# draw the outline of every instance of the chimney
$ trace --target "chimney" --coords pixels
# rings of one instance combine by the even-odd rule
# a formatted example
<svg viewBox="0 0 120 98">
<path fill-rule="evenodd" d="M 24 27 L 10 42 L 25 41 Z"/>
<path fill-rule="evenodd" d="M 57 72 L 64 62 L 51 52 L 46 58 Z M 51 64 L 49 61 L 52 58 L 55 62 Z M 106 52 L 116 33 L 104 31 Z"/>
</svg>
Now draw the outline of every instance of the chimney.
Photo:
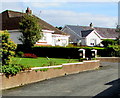
<svg viewBox="0 0 120 98">
<path fill-rule="evenodd" d="M 32 12 L 28 6 L 26 12 L 28 14 L 32 14 Z"/>
<path fill-rule="evenodd" d="M 93 27 L 93 25 L 91 21 L 90 26 L 92 29 Z"/>
</svg>

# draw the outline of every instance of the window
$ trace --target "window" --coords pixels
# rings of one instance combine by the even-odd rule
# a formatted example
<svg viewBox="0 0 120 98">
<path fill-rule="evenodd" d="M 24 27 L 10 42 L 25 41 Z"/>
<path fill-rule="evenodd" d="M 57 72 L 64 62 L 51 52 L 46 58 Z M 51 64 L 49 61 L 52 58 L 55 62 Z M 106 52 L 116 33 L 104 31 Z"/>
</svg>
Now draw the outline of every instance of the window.
<svg viewBox="0 0 120 98">
<path fill-rule="evenodd" d="M 92 45 L 92 46 L 96 45 L 96 39 L 90 39 L 90 45 Z"/>
<path fill-rule="evenodd" d="M 90 45 L 94 45 L 94 43 L 90 43 Z"/>
</svg>

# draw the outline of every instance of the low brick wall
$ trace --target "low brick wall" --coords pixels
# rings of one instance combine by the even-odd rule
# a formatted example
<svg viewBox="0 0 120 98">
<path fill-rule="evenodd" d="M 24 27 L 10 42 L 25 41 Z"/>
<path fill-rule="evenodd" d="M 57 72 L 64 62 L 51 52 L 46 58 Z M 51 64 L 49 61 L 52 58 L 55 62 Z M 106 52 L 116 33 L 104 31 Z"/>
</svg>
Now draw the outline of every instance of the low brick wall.
<svg viewBox="0 0 120 98">
<path fill-rule="evenodd" d="M 41 81 L 43 80 L 52 78 L 66 75 L 67 74 L 72 74 L 82 72 L 82 71 L 93 70 L 99 67 L 100 63 L 99 65 L 99 60 L 94 60 L 92 61 L 85 61 L 78 63 L 73 63 L 63 64 L 61 69 L 54 68 L 50 68 L 50 66 L 48 70 L 43 72 L 44 71 L 37 71 L 37 72 L 33 70 L 22 72 L 19 73 L 15 76 L 11 76 L 8 78 L 3 74 L 0 75 L 0 80 L 2 76 L 2 89 L 6 89 L 15 87 L 27 84 L 36 82 Z"/>
<path fill-rule="evenodd" d="M 120 62 L 120 58 L 118 57 L 97 57 L 97 60 L 100 60 L 100 62 Z"/>
</svg>

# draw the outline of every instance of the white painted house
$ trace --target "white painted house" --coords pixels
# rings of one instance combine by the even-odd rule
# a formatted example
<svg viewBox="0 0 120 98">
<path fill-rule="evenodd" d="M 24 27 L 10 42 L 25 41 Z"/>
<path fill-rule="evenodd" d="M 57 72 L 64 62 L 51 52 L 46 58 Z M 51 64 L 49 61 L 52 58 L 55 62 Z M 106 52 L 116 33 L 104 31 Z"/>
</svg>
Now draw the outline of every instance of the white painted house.
<svg viewBox="0 0 120 98">
<path fill-rule="evenodd" d="M 85 46 L 103 46 L 101 43 L 103 39 L 116 39 L 119 35 L 119 33 L 115 31 L 116 29 L 111 28 L 107 28 L 93 27 L 91 23 L 90 26 L 85 26 L 67 25 L 61 30 L 64 32 L 70 35 L 70 43 L 75 43 L 79 45 L 79 44 Z"/>
<path fill-rule="evenodd" d="M 42 45 L 47 46 L 45 45 L 58 46 L 67 46 L 69 41 L 68 38 L 69 40 L 69 35 L 55 34 L 54 35 L 54 31 L 48 30 L 42 30 L 43 32 L 43 38 L 41 39 L 37 42 L 36 41 L 36 45 Z"/>
<path fill-rule="evenodd" d="M 69 37 L 71 37 L 67 34 L 54 27 L 43 20 L 37 17 L 38 18 L 38 22 L 41 28 L 42 28 L 43 38 L 41 39 L 37 42 L 36 43 L 35 45 L 44 46 L 66 46 L 68 45 Z M 19 23 L 22 18 L 23 15 L 27 13 L 27 14 L 31 14 L 32 15 L 32 11 L 28 8 L 27 7 L 26 13 L 19 12 L 7 10 L 1 13 L 0 15 L 2 18 L 2 28 L 0 28 L 2 30 L 8 30 L 8 31 L 10 34 L 10 38 L 17 44 L 23 44 L 18 40 L 21 34 L 22 34 L 19 30 Z M 33 16 L 36 17 L 34 14 Z"/>
<path fill-rule="evenodd" d="M 95 30 L 83 31 L 81 33 L 86 33 L 86 32 L 89 32 L 86 35 L 85 34 L 82 34 L 81 43 L 82 45 L 85 45 L 85 46 L 94 46 L 100 44 L 100 43 L 102 41 L 98 33 Z M 85 35 L 85 36 L 84 35 Z"/>
</svg>

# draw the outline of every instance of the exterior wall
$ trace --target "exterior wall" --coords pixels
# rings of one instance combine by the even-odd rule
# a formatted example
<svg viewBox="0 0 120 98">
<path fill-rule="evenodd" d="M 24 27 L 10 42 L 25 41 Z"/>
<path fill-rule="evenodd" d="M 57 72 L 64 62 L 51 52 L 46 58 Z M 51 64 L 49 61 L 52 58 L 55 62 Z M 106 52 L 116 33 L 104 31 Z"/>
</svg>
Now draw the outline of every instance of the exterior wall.
<svg viewBox="0 0 120 98">
<path fill-rule="evenodd" d="M 17 44 L 22 44 L 22 43 L 19 39 L 20 35 L 21 37 L 21 32 L 17 30 L 8 30 L 9 34 L 10 32 L 10 37 L 12 40 L 13 41 Z"/>
<path fill-rule="evenodd" d="M 43 35 L 44 35 L 42 39 L 35 43 L 37 44 L 40 45 L 38 44 L 42 45 L 43 42 L 43 45 L 47 44 L 45 45 L 58 46 L 67 46 L 68 45 L 69 37 L 69 36 L 57 34 L 52 33 L 54 34 L 50 33 L 45 33 L 47 32 L 44 33 L 43 31 Z"/>
<path fill-rule="evenodd" d="M 81 41 L 81 45 L 86 45 L 86 38 L 82 38 Z"/>
<path fill-rule="evenodd" d="M 15 87 L 20 86 L 27 84 L 36 82 L 41 81 L 43 80 L 52 78 L 66 75 L 67 74 L 73 74 L 78 73 L 83 71 L 92 70 L 98 68 L 100 64 L 99 65 L 99 60 L 95 60 L 91 61 L 86 61 L 78 63 L 63 64 L 61 69 L 47 67 L 49 68 L 49 70 L 44 72 L 45 71 L 40 71 L 36 72 L 32 70 L 28 71 L 21 72 L 14 76 L 11 76 L 8 78 L 3 74 L 0 75 L 0 80 L 2 77 L 2 89 L 6 89 Z"/>
<path fill-rule="evenodd" d="M 91 32 L 86 38 L 86 45 L 89 46 L 94 46 L 100 44 L 101 40 L 95 33 L 95 31 Z M 94 43 L 94 45 L 90 45 L 92 44 L 90 43 Z M 92 41 L 93 41 L 94 42 L 92 42 Z"/>
<path fill-rule="evenodd" d="M 55 45 L 63 46 L 67 46 L 69 41 L 69 36 L 68 35 L 54 34 L 54 31 L 48 30 L 42 30 L 43 32 L 43 38 L 41 39 L 37 42 L 36 41 L 36 45 L 46 45 L 57 46 Z M 23 43 L 19 41 L 19 38 L 21 34 L 22 33 L 18 30 L 8 30 L 9 34 L 10 32 L 10 37 L 12 40 L 13 41 L 17 44 L 21 44 Z M 60 41 L 57 40 L 61 39 L 60 40 Z"/>
<path fill-rule="evenodd" d="M 35 43 L 38 45 L 52 45 L 52 34 L 50 33 L 43 32 L 43 38 L 41 39 L 37 42 Z"/>
<path fill-rule="evenodd" d="M 69 41 L 69 36 L 57 34 L 52 34 L 53 43 L 51 44 L 54 46 L 67 46 Z"/>
</svg>

